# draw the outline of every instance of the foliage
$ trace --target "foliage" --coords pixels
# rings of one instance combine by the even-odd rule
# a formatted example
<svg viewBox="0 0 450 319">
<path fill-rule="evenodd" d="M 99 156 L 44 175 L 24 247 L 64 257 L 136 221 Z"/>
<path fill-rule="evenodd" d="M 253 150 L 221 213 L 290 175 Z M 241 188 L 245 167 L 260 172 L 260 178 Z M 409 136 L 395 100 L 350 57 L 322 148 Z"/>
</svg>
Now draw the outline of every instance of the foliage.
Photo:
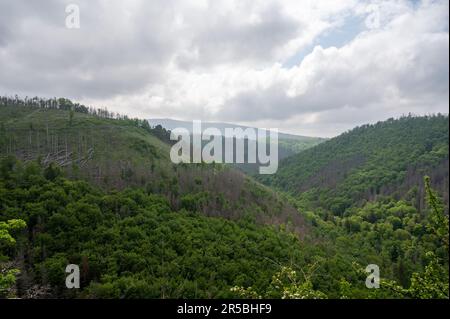
<svg viewBox="0 0 450 319">
<path fill-rule="evenodd" d="M 398 298 L 429 299 L 449 299 L 448 267 L 443 266 L 438 258 L 431 252 L 426 255 L 430 260 L 429 264 L 425 267 L 425 271 L 420 273 L 416 272 L 412 274 L 410 287 L 406 288 L 402 287 L 394 281 L 386 280 L 381 280 L 381 285 L 383 288 L 392 290 Z"/>
<path fill-rule="evenodd" d="M 250 298 L 254 299 L 269 298 L 294 299 L 325 299 L 327 295 L 322 292 L 313 289 L 313 285 L 310 278 L 312 274 L 310 270 L 307 274 L 303 273 L 304 277 L 302 281 L 298 278 L 298 273 L 290 267 L 282 266 L 280 270 L 273 275 L 271 284 L 267 291 L 260 293 L 256 292 L 252 287 L 245 288 L 239 287 L 234 287 L 230 290 L 245 298 Z"/>
<path fill-rule="evenodd" d="M 17 258 L 22 259 L 25 252 L 29 255 L 26 266 L 31 282 L 21 284 L 25 286 L 51 286 L 51 297 L 118 298 L 205 298 L 234 297 L 229 288 L 238 285 L 251 285 L 263 291 L 270 283 L 272 275 L 276 268 L 270 260 L 285 263 L 292 259 L 299 264 L 305 263 L 300 249 L 292 249 L 302 244 L 296 236 L 277 227 L 259 225 L 251 218 L 233 221 L 220 217 L 208 217 L 197 211 L 200 207 L 187 196 L 182 208 L 174 209 L 166 197 L 138 188 L 128 188 L 122 191 L 106 192 L 84 181 L 68 180 L 61 176 L 49 176 L 44 170 L 31 163 L 19 169 L 19 165 L 5 178 L 0 179 L 0 205 L 2 209 L 0 220 L 8 220 L 19 217 L 27 222 L 27 233 L 21 237 L 21 249 L 14 252 Z M 65 288 L 65 266 L 70 263 L 79 264 L 81 272 L 81 290 L 73 292 Z M 192 194 L 194 199 L 208 194 Z"/>
<path fill-rule="evenodd" d="M 380 196 L 389 196 L 404 197 L 413 186 L 418 185 L 424 175 L 437 176 L 448 176 L 449 124 L 448 115 L 439 115 L 416 117 L 409 115 L 396 120 L 392 119 L 374 124 L 361 126 L 293 156 L 281 161 L 276 175 L 262 176 L 258 179 L 268 185 L 274 186 L 299 198 L 303 207 L 314 208 L 323 208 L 335 215 L 343 215 L 347 209 L 359 204 L 364 200 L 371 201 Z M 444 194 L 446 183 L 439 183 L 439 191 Z"/>
<path fill-rule="evenodd" d="M 16 281 L 16 276 L 20 271 L 17 269 L 8 269 L 1 263 L 7 259 L 4 255 L 8 247 L 12 247 L 16 244 L 16 240 L 13 236 L 14 233 L 26 227 L 26 225 L 24 221 L 20 219 L 13 219 L 5 221 L 0 221 L 0 297 L 6 297 L 11 296 L 11 289 L 14 285 Z"/>
<path fill-rule="evenodd" d="M 27 274 L 17 278 L 18 297 L 32 296 L 27 287 L 50 287 L 48 297 L 85 298 L 210 298 L 239 297 L 262 298 L 448 298 L 448 117 L 441 115 L 422 117 L 410 116 L 358 128 L 282 161 L 278 175 L 260 180 L 289 194 L 278 194 L 236 171 L 222 165 L 192 164 L 171 165 L 168 159 L 168 132 L 161 127 L 151 128 L 146 121 L 114 115 L 107 111 L 90 109 L 65 99 L 40 100 L 36 99 L 0 98 L 0 219 L 1 255 L 12 262 L 2 273 L 1 286 L 10 288 L 16 280 L 16 268 Z M 354 265 L 378 264 L 383 278 L 380 289 L 368 290 L 364 284 L 364 276 Z M 81 271 L 81 289 L 68 291 L 64 286 L 65 266 L 69 263 L 79 264 Z M 24 221 L 27 225 L 25 234 L 18 231 Z M 427 174 L 431 177 L 423 183 L 422 177 Z"/>
</svg>

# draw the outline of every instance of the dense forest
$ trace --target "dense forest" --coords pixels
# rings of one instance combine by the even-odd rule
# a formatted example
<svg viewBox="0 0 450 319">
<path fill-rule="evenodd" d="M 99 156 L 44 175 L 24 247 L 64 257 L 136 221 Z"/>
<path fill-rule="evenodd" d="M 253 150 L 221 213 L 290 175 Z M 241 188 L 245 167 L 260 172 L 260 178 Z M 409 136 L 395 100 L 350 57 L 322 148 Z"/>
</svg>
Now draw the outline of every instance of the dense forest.
<svg viewBox="0 0 450 319">
<path fill-rule="evenodd" d="M 256 178 L 266 186 L 230 167 L 218 164 L 171 164 L 168 155 L 170 147 L 169 132 L 161 127 L 152 127 L 145 121 L 110 113 L 106 109 L 96 110 L 62 99 L 20 99 L 0 98 L 0 297 L 39 298 L 305 298 L 448 298 L 448 117 L 441 115 L 422 117 L 406 117 L 357 128 L 282 161 L 277 175 Z M 67 289 L 65 285 L 65 266 L 76 263 L 81 269 L 81 289 Z M 382 278 L 380 289 L 367 289 L 365 267 L 369 264 L 378 264 Z"/>
<path fill-rule="evenodd" d="M 257 177 L 264 183 L 295 195 L 299 195 L 303 201 L 316 202 L 317 206 L 326 209 L 334 215 L 342 216 L 349 207 L 374 200 L 381 196 L 392 196 L 397 199 L 403 198 L 409 191 L 417 191 L 424 195 L 423 176 L 428 175 L 432 178 L 433 184 L 445 199 L 448 207 L 448 188 L 449 120 L 447 115 L 437 115 L 418 117 L 410 115 L 396 120 L 392 119 L 374 124 L 361 126 L 312 148 L 283 160 L 276 175 Z M 422 208 L 419 202 L 417 208 Z"/>
</svg>

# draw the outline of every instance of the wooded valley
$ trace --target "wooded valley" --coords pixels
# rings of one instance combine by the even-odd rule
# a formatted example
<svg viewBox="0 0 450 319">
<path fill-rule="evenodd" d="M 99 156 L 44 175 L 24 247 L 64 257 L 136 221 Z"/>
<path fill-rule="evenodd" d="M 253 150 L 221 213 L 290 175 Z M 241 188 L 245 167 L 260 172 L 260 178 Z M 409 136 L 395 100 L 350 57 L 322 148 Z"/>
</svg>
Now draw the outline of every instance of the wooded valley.
<svg viewBox="0 0 450 319">
<path fill-rule="evenodd" d="M 449 298 L 448 266 L 449 126 L 448 115 L 408 116 L 359 127 L 283 158 L 275 175 L 250 175 L 225 164 L 172 164 L 169 157 L 170 132 L 161 126 L 150 126 L 147 121 L 84 106 L 65 99 L 25 99 L 2 97 L 0 101 L 0 297 L 37 298 Z M 65 267 L 69 264 L 80 265 L 81 289 L 67 289 Z M 379 289 L 368 289 L 364 283 L 368 274 L 363 270 L 371 263 L 380 267 L 381 280 Z"/>
</svg>

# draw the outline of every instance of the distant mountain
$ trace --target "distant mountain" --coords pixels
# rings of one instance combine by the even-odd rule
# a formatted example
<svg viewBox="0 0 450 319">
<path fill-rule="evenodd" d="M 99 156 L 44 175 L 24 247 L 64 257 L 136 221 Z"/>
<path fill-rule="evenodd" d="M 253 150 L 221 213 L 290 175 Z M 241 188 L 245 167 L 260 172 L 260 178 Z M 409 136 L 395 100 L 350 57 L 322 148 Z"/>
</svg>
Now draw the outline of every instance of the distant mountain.
<svg viewBox="0 0 450 319">
<path fill-rule="evenodd" d="M 172 130 L 176 128 L 183 128 L 188 129 L 192 134 L 192 122 L 187 121 L 183 121 L 164 118 L 166 119 L 149 119 L 148 121 L 151 126 L 155 126 L 160 125 L 168 130 Z M 308 142 L 312 144 L 317 144 L 328 139 L 324 138 L 303 136 L 291 134 L 280 132 L 278 131 L 279 139 L 287 139 Z M 254 127 L 250 127 L 241 125 L 234 124 L 221 122 L 202 122 L 202 129 L 211 128 L 216 128 L 220 130 L 224 134 L 225 128 L 243 128 L 241 129 L 251 128 L 255 129 Z"/>
<path fill-rule="evenodd" d="M 278 132 L 278 155 L 280 160 L 300 152 L 317 145 L 327 140 L 326 138 L 302 136 Z M 169 119 L 148 119 L 150 126 L 155 127 L 159 125 L 168 130 L 172 130 L 176 128 L 183 128 L 188 130 L 192 134 L 193 127 L 192 126 L 192 122 Z M 244 130 L 248 128 L 257 129 L 252 127 L 220 122 L 202 122 L 202 130 L 209 128 L 218 128 L 224 136 L 225 128 L 240 128 Z M 235 167 L 248 174 L 257 174 L 259 165 L 245 163 L 243 164 L 234 164 Z"/>
</svg>

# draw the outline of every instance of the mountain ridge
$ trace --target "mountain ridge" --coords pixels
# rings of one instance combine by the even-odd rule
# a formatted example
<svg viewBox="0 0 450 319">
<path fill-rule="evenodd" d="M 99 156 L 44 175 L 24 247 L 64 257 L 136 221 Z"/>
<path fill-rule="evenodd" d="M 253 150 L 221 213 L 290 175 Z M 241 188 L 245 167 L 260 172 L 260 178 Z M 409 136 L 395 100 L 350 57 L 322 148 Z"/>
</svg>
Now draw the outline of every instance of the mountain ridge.
<svg viewBox="0 0 450 319">
<path fill-rule="evenodd" d="M 160 125 L 169 130 L 172 130 L 178 127 L 189 129 L 192 134 L 192 122 L 167 118 L 152 118 L 148 120 L 150 125 L 155 126 Z M 213 127 L 217 128 L 223 132 L 223 128 L 240 128 L 244 129 L 248 128 L 255 129 L 259 129 L 256 127 L 248 126 L 230 123 L 224 122 L 219 122 L 211 121 L 213 122 L 206 121 L 202 121 L 202 127 L 205 128 Z M 312 140 L 326 140 L 329 138 L 307 136 L 281 132 L 279 130 L 279 138 L 290 139 L 299 140 L 297 139 Z M 269 127 L 265 129 L 270 129 Z"/>
</svg>

